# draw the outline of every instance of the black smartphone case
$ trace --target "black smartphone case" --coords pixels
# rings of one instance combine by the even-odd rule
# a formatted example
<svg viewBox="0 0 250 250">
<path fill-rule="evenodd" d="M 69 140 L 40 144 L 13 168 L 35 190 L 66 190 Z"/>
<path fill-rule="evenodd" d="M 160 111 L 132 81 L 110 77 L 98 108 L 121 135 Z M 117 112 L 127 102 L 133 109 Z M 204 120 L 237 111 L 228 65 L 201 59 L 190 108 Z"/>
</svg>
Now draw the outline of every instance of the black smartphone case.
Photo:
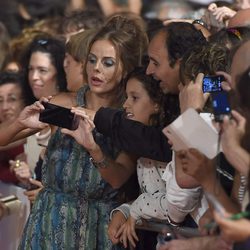
<svg viewBox="0 0 250 250">
<path fill-rule="evenodd" d="M 79 124 L 79 117 L 76 117 L 73 113 L 72 114 L 70 109 L 53 104 L 49 103 L 42 103 L 46 109 L 41 112 L 39 117 L 39 121 L 50 124 L 60 127 L 65 128 L 72 130 L 78 129 L 77 128 Z"/>
</svg>

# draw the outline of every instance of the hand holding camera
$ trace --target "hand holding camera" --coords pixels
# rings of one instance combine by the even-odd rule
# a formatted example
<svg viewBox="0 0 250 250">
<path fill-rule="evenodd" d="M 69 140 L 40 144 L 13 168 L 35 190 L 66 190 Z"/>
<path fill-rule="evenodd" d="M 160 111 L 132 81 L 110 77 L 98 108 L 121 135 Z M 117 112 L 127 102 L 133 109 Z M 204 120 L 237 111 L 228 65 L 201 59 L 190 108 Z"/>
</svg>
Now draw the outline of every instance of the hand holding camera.
<svg viewBox="0 0 250 250">
<path fill-rule="evenodd" d="M 77 129 L 73 131 L 72 131 L 68 129 L 62 129 L 62 133 L 72 136 L 79 144 L 85 147 L 88 151 L 93 150 L 95 150 L 97 145 L 93 137 L 92 132 L 95 126 L 93 122 L 86 113 L 84 109 L 85 108 L 78 107 L 76 108 L 72 108 L 71 111 L 79 120 L 79 124 Z"/>
<path fill-rule="evenodd" d="M 71 109 L 70 109 L 63 107 L 47 102 L 41 102 L 44 107 L 44 108 L 41 112 L 39 117 L 39 121 L 57 126 L 62 128 L 66 128 L 70 130 L 76 130 L 78 127 L 80 118 L 73 113 L 72 114 Z"/>
</svg>

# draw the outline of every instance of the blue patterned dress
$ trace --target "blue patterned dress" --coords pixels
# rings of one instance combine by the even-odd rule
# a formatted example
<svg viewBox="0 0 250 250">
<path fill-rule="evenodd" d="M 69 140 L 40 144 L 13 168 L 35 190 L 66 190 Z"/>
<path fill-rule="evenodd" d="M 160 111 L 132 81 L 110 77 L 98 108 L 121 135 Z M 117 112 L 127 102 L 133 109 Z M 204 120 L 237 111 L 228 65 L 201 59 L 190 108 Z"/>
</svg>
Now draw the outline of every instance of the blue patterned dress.
<svg viewBox="0 0 250 250">
<path fill-rule="evenodd" d="M 42 181 L 44 188 L 39 194 L 34 204 L 20 243 L 19 249 L 32 249 L 36 250 L 45 249 L 63 249 L 67 250 L 74 249 L 98 250 L 121 249 L 113 246 L 107 235 L 107 229 L 110 211 L 121 203 L 118 201 L 119 191 L 112 188 L 101 176 L 99 172 L 91 163 L 89 153 L 71 137 L 63 134 L 59 128 L 49 142 L 48 148 L 42 168 Z M 112 158 L 116 157 L 118 152 L 113 146 L 110 140 L 95 131 L 94 135 L 97 142 L 101 147 L 105 154 Z M 78 105 L 85 105 L 85 93 L 87 88 L 85 87 L 78 91 L 77 102 Z"/>
</svg>

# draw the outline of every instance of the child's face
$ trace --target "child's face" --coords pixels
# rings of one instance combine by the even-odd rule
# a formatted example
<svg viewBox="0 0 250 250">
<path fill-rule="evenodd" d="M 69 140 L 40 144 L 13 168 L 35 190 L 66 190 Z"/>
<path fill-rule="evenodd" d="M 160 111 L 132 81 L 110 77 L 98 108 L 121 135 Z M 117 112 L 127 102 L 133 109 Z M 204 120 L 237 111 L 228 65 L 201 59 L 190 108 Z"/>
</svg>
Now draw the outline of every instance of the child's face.
<svg viewBox="0 0 250 250">
<path fill-rule="evenodd" d="M 123 106 L 125 110 L 127 118 L 133 120 L 138 121 L 146 125 L 149 125 L 149 119 L 151 115 L 157 113 L 159 109 L 158 104 L 154 103 L 150 98 L 142 83 L 136 79 L 134 78 L 128 80 L 127 84 L 126 89 L 127 98 Z"/>
</svg>

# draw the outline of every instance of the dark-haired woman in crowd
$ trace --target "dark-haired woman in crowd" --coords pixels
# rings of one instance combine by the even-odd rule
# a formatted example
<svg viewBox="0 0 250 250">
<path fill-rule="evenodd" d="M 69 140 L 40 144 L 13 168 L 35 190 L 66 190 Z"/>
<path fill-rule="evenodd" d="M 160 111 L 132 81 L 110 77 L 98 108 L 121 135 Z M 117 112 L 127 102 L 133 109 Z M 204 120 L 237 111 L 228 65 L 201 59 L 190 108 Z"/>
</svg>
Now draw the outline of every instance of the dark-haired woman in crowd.
<svg viewBox="0 0 250 250">
<path fill-rule="evenodd" d="M 66 79 L 64 69 L 65 46 L 63 42 L 48 35 L 42 35 L 34 38 L 32 42 L 28 46 L 23 56 L 22 63 L 25 85 L 25 95 L 31 96 L 29 104 L 33 103 L 35 100 L 39 100 L 43 96 L 54 96 L 63 91 L 66 91 Z M 41 181 L 41 174 L 40 169 L 43 159 L 46 147 L 51 134 L 51 128 L 47 125 L 43 130 L 37 133 L 35 139 L 33 136 L 28 139 L 27 150 L 29 159 L 29 165 L 24 161 L 19 161 L 19 168 L 15 168 L 16 162 L 12 160 L 11 165 L 20 181 L 22 181 L 28 188 L 30 184 L 29 178 L 33 175 L 31 174 L 36 164 L 35 172 L 37 180 Z M 40 188 L 31 191 L 27 191 L 27 195 L 31 201 L 34 201 L 35 196 L 42 186 L 40 182 L 36 182 L 35 180 L 31 180 L 31 182 Z"/>
</svg>

